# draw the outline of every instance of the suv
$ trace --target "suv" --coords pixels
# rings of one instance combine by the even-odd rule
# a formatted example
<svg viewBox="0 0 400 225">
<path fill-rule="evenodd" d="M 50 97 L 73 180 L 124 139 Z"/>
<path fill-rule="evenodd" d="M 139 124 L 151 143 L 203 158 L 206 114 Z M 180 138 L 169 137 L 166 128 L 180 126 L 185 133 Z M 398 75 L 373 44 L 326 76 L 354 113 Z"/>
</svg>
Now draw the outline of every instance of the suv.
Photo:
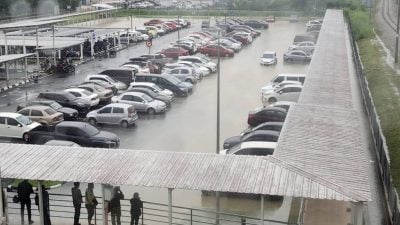
<svg viewBox="0 0 400 225">
<path fill-rule="evenodd" d="M 49 106 L 35 105 L 34 106 L 30 106 L 25 108 L 17 112 L 21 114 L 28 117 L 32 120 L 37 122 L 43 125 L 47 125 L 51 126 L 56 124 L 64 120 L 63 118 L 63 114 L 56 111 L 50 107 Z"/>
<path fill-rule="evenodd" d="M 44 99 L 56 101 L 56 102 L 65 107 L 70 107 L 76 109 L 81 114 L 85 114 L 88 112 L 91 105 L 89 101 L 82 99 L 80 99 L 76 97 L 70 93 L 65 91 L 60 91 L 62 92 L 43 92 L 39 94 L 38 98 L 40 99 Z"/>
<path fill-rule="evenodd" d="M 97 124 L 117 124 L 123 126 L 121 127 L 127 128 L 131 125 L 133 125 L 138 118 L 136 111 L 132 105 L 125 104 L 119 103 L 111 103 L 97 110 L 92 111 L 88 113 L 86 117 L 89 123 L 94 126 Z"/>
<path fill-rule="evenodd" d="M 273 92 L 267 93 L 262 96 L 262 99 L 263 105 L 271 104 L 276 102 L 279 101 L 290 101 L 297 102 L 303 87 L 302 85 L 287 85 L 283 87 L 275 90 Z"/>
<path fill-rule="evenodd" d="M 270 51 L 266 51 L 266 53 L 265 51 L 261 57 L 260 62 L 261 65 L 276 65 L 277 63 L 277 57 L 276 52 Z"/>
<path fill-rule="evenodd" d="M 29 141 L 29 136 L 28 132 L 33 129 L 42 126 L 38 123 L 33 121 L 27 117 L 17 113 L 0 112 L 0 137 L 17 138 L 21 138 L 25 141 Z"/>
<path fill-rule="evenodd" d="M 112 97 L 112 101 L 118 103 L 123 103 L 131 105 L 133 105 L 137 111 L 146 112 L 151 115 L 158 113 L 165 112 L 166 110 L 166 105 L 163 101 L 155 100 L 146 94 L 138 92 L 126 92 L 118 96 Z"/>
<path fill-rule="evenodd" d="M 284 122 L 287 114 L 287 111 L 284 109 L 276 107 L 266 107 L 264 108 L 260 108 L 249 112 L 248 117 L 248 121 L 249 126 L 253 127 L 265 122 Z"/>
<path fill-rule="evenodd" d="M 17 107 L 17 111 L 29 106 L 38 105 L 48 106 L 55 110 L 56 111 L 62 113 L 63 115 L 64 120 L 76 120 L 78 116 L 78 112 L 77 110 L 72 108 L 66 107 L 61 106 L 60 104 L 55 101 L 46 101 L 48 100 L 41 101 L 35 100 L 37 101 L 26 102 L 28 103 L 18 105 Z"/>
</svg>

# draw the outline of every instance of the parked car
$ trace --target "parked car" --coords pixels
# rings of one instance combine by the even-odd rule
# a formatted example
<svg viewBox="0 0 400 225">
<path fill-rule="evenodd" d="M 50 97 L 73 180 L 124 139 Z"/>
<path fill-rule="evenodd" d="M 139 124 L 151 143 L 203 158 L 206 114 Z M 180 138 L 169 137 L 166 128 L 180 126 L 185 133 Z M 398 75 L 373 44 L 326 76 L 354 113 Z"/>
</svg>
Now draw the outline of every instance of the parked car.
<svg viewBox="0 0 400 225">
<path fill-rule="evenodd" d="M 94 126 L 98 124 L 110 124 L 119 125 L 125 128 L 127 128 L 135 123 L 138 118 L 138 116 L 135 109 L 132 105 L 128 104 L 118 103 L 111 103 L 97 110 L 92 111 L 87 114 L 86 118 L 89 123 Z"/>
<path fill-rule="evenodd" d="M 33 129 L 28 132 L 28 143 L 32 143 L 39 144 L 44 143 L 50 140 L 58 140 L 71 141 L 85 147 L 94 147 L 113 148 L 117 148 L 120 144 L 120 140 L 117 135 L 110 132 L 100 131 L 96 128 L 90 124 L 85 122 L 71 121 L 64 121 L 54 126 L 50 127 L 37 127 Z"/>
<path fill-rule="evenodd" d="M 302 62 L 310 62 L 312 58 L 312 56 L 303 51 L 299 50 L 289 50 L 288 52 L 284 53 L 283 58 L 284 61 L 287 62 L 295 61 Z"/>
<path fill-rule="evenodd" d="M 77 110 L 72 108 L 66 107 L 61 106 L 60 104 L 55 101 L 45 100 L 42 101 L 38 100 L 33 100 L 35 101 L 31 101 L 24 104 L 19 104 L 17 107 L 17 111 L 29 106 L 39 105 L 46 106 L 50 107 L 56 111 L 62 113 L 63 115 L 64 120 L 76 120 L 79 114 Z"/>
<path fill-rule="evenodd" d="M 297 104 L 297 102 L 291 101 L 279 101 L 274 103 L 273 103 L 268 106 L 273 107 L 279 107 L 285 109 L 288 113 L 289 111 L 289 109 L 293 106 Z"/>
<path fill-rule="evenodd" d="M 296 15 L 290 15 L 289 19 L 289 23 L 295 23 L 299 22 L 299 17 Z"/>
<path fill-rule="evenodd" d="M 201 80 L 201 78 L 210 74 L 210 70 L 207 68 L 203 66 L 198 65 L 197 63 L 193 63 L 188 61 L 181 61 L 179 60 L 174 63 L 174 64 L 183 66 L 193 68 L 191 69 L 195 69 L 194 70 L 197 78 L 198 76 Z"/>
<path fill-rule="evenodd" d="M 172 48 L 167 48 L 162 50 L 160 53 L 165 55 L 167 57 L 175 59 L 179 58 L 181 56 L 185 56 L 189 55 L 189 52 L 186 50 L 179 47 L 170 47 Z"/>
<path fill-rule="evenodd" d="M 64 91 L 59 91 L 61 92 L 43 92 L 38 95 L 38 99 L 43 99 L 56 101 L 56 102 L 65 107 L 68 107 L 76 109 L 79 113 L 83 115 L 87 113 L 88 112 L 91 105 L 89 101 L 87 100 L 78 98 L 72 94 L 68 92 Z"/>
<path fill-rule="evenodd" d="M 44 145 L 49 146 L 56 146 L 73 147 L 82 147 L 74 142 L 70 141 L 54 140 L 49 140 L 51 141 L 47 141 Z"/>
<path fill-rule="evenodd" d="M 85 79 L 85 81 L 100 80 L 108 83 L 113 85 L 119 90 L 125 90 L 127 87 L 128 86 L 124 83 L 120 81 L 116 81 L 116 80 L 107 75 L 99 74 L 95 74 L 97 75 L 87 75 Z"/>
<path fill-rule="evenodd" d="M 85 81 L 81 83 L 81 85 L 92 84 L 99 85 L 104 88 L 108 90 L 112 90 L 112 93 L 115 94 L 119 91 L 118 90 L 114 84 L 111 84 L 105 81 L 99 80 L 88 80 L 90 81 Z"/>
<path fill-rule="evenodd" d="M 172 62 L 172 59 L 165 56 L 166 55 L 160 54 L 144 54 L 146 55 L 141 55 L 140 58 L 142 58 L 146 59 L 146 60 L 156 64 L 162 67 L 166 64 Z"/>
<path fill-rule="evenodd" d="M 201 53 L 206 55 L 207 56 L 212 56 L 217 57 L 218 55 L 222 57 L 233 57 L 235 53 L 234 52 L 233 50 L 226 48 L 222 46 L 218 46 L 217 44 L 210 44 L 200 47 L 198 51 Z"/>
<path fill-rule="evenodd" d="M 229 138 L 224 141 L 223 147 L 224 149 L 228 149 L 242 142 L 251 141 L 260 141 L 277 142 L 279 137 L 279 132 L 275 131 L 267 130 L 257 130 L 242 136 L 234 136 Z"/>
<path fill-rule="evenodd" d="M 76 87 L 79 88 L 84 89 L 98 95 L 101 103 L 108 103 L 110 102 L 113 95 L 113 94 L 112 90 L 103 88 L 103 87 L 97 84 L 93 83 L 89 84 L 81 84 Z"/>
<path fill-rule="evenodd" d="M 298 44 L 298 43 L 306 41 L 310 41 L 316 43 L 316 39 L 313 35 L 309 34 L 298 34 L 300 35 L 296 35 L 293 42 L 294 45 Z"/>
<path fill-rule="evenodd" d="M 266 21 L 267 22 L 275 22 L 275 16 L 267 16 Z"/>
<path fill-rule="evenodd" d="M 170 107 L 173 100 L 173 98 L 172 97 L 168 97 L 164 95 L 159 94 L 147 88 L 144 88 L 136 87 L 131 89 L 130 90 L 130 91 L 143 93 L 147 95 L 156 100 L 157 100 L 161 101 L 165 103 L 167 107 Z"/>
<path fill-rule="evenodd" d="M 287 85 L 301 85 L 303 84 L 299 81 L 291 80 L 285 80 L 279 83 L 271 83 L 261 88 L 261 90 L 262 96 L 269 93 L 273 92 L 273 91 L 281 88 Z"/>
<path fill-rule="evenodd" d="M 249 126 L 254 127 L 262 123 L 267 122 L 284 122 L 287 112 L 285 109 L 274 107 L 267 107 L 263 108 L 259 108 L 255 110 L 249 112 L 248 117 L 248 121 Z"/>
<path fill-rule="evenodd" d="M 276 52 L 270 51 L 266 51 L 266 53 L 265 51 L 261 57 L 260 62 L 261 65 L 276 65 L 277 63 L 277 59 Z"/>
<path fill-rule="evenodd" d="M 241 43 L 234 42 L 230 40 L 227 38 L 221 38 L 220 37 L 219 42 L 218 39 L 214 40 L 210 43 L 215 44 L 219 45 L 218 44 L 218 41 L 221 45 L 222 45 L 227 48 L 234 50 L 236 52 L 240 51 L 242 48 L 242 47 Z"/>
<path fill-rule="evenodd" d="M 277 144 L 276 142 L 272 142 L 262 141 L 263 142 L 257 141 L 250 141 L 246 142 L 243 142 L 227 150 L 224 150 L 219 153 L 222 155 L 232 154 L 239 155 L 248 155 L 263 156 L 272 155 L 275 149 Z"/>
<path fill-rule="evenodd" d="M 22 115 L 26 116 L 32 120 L 46 126 L 52 126 L 64 120 L 63 115 L 63 114 L 56 111 L 50 107 L 49 106 L 37 105 L 32 105 L 34 106 L 29 106 L 22 109 L 17 112 L 18 113 Z"/>
<path fill-rule="evenodd" d="M 191 87 L 189 87 L 182 82 L 176 78 L 168 75 L 148 74 L 140 74 L 136 76 L 136 81 L 141 82 L 151 82 L 156 84 L 162 88 L 167 89 L 173 92 L 175 94 L 173 95 L 182 96 L 188 96 L 189 92 L 191 92 L 192 91 L 188 89 Z"/>
<path fill-rule="evenodd" d="M 240 133 L 241 136 L 245 135 L 251 132 L 253 132 L 259 130 L 269 130 L 279 132 L 281 132 L 281 130 L 283 126 L 284 123 L 282 122 L 264 122 L 266 123 L 262 123 L 257 126 L 250 128 L 248 128 L 244 130 Z"/>
<path fill-rule="evenodd" d="M 323 21 L 321 20 L 311 20 L 307 22 L 306 26 L 307 28 L 314 25 L 321 25 Z"/>
<path fill-rule="evenodd" d="M 120 35 L 120 42 L 124 44 L 130 43 L 134 43 L 138 42 L 138 32 L 128 32 L 124 31 L 126 32 L 121 32 Z"/>
<path fill-rule="evenodd" d="M 121 67 L 119 68 L 110 68 L 100 72 L 100 74 L 109 76 L 111 78 L 117 81 L 121 82 L 125 84 L 125 90 L 128 85 L 135 80 L 135 74 L 139 73 L 138 72 L 138 69 L 135 67 Z"/>
<path fill-rule="evenodd" d="M 315 24 L 313 25 L 312 25 L 308 27 L 307 26 L 306 32 L 316 31 L 320 31 L 322 27 L 322 24 Z"/>
<path fill-rule="evenodd" d="M 33 121 L 27 117 L 22 115 L 18 113 L 4 112 L 0 112 L 0 137 L 15 138 L 22 139 L 27 142 L 27 140 L 28 142 L 30 137 L 28 133 L 34 128 L 42 126 L 38 123 Z"/>
<path fill-rule="evenodd" d="M 301 84 L 303 84 L 305 80 L 306 76 L 305 74 L 278 74 L 270 81 L 269 85 L 273 85 L 273 86 L 278 84 L 284 81 L 294 81 L 301 82 Z"/>
<path fill-rule="evenodd" d="M 267 29 L 268 27 L 268 23 L 264 22 L 265 21 L 255 20 L 248 20 L 244 22 L 244 25 L 246 25 L 256 29 Z"/>
<path fill-rule="evenodd" d="M 112 100 L 115 103 L 123 103 L 133 105 L 136 110 L 140 112 L 146 112 L 151 115 L 158 113 L 165 112 L 166 110 L 166 104 L 163 102 L 152 98 L 146 94 L 138 92 L 129 91 L 124 93 L 119 96 L 114 96 Z"/>
<path fill-rule="evenodd" d="M 182 66 L 173 69 L 164 71 L 163 74 L 164 75 L 168 75 L 173 76 L 177 78 L 182 81 L 188 82 L 193 84 L 197 83 L 197 77 L 193 69 L 189 67 L 185 67 L 181 65 Z"/>
<path fill-rule="evenodd" d="M 163 88 L 156 84 L 151 82 L 133 82 L 130 84 L 130 88 L 129 86 L 128 91 L 133 89 L 136 88 L 143 88 L 148 89 L 160 95 L 162 95 L 168 97 L 172 102 L 174 98 L 174 94 L 171 90 Z"/>
<path fill-rule="evenodd" d="M 65 91 L 70 93 L 76 97 L 80 99 L 82 99 L 86 100 L 90 102 L 90 106 L 93 107 L 98 105 L 100 100 L 97 94 L 94 93 L 81 88 L 67 88 L 69 89 L 65 89 Z"/>
<path fill-rule="evenodd" d="M 289 48 L 289 50 L 300 50 L 305 52 L 309 54 L 313 54 L 314 50 L 315 50 L 315 46 L 314 42 L 310 41 L 303 41 L 305 42 L 300 42 L 295 45 L 291 45 Z"/>
<path fill-rule="evenodd" d="M 275 90 L 272 92 L 267 93 L 262 96 L 262 99 L 263 105 L 266 105 L 274 103 L 278 101 L 290 101 L 297 102 L 303 87 L 302 85 L 287 85 L 285 86 Z"/>
<path fill-rule="evenodd" d="M 207 58 L 196 56 L 182 56 L 177 59 L 180 61 L 187 61 L 191 62 L 196 63 L 209 69 L 211 73 L 212 72 L 216 72 L 217 68 L 217 67 L 216 63 L 213 62 Z"/>
<path fill-rule="evenodd" d="M 144 26 L 151 26 L 157 24 L 163 23 L 164 21 L 160 19 L 153 19 L 144 23 Z"/>
</svg>

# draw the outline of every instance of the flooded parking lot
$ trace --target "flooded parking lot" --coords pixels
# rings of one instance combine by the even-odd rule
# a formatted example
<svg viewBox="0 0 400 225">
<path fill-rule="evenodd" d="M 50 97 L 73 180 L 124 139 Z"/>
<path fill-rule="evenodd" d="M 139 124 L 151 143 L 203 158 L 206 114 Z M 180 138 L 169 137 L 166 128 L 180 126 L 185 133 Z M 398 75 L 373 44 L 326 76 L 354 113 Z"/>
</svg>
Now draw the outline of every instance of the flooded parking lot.
<svg viewBox="0 0 400 225">
<path fill-rule="evenodd" d="M 268 30 L 262 30 L 261 36 L 255 39 L 251 45 L 245 47 L 233 57 L 221 60 L 221 80 L 220 84 L 221 98 L 221 142 L 221 146 L 224 139 L 238 134 L 247 127 L 247 114 L 249 110 L 262 106 L 260 88 L 268 82 L 275 75 L 279 73 L 306 73 L 308 64 L 284 64 L 282 56 L 292 42 L 295 35 L 305 32 L 305 27 L 303 23 L 295 23 L 291 24 L 286 21 L 278 21 L 272 24 Z M 110 126 L 104 126 L 100 128 L 117 134 L 121 139 L 121 148 L 143 150 L 214 153 L 216 149 L 217 87 L 217 74 L 212 74 L 196 84 L 192 95 L 184 98 L 177 98 L 170 109 L 164 114 L 152 116 L 141 114 L 136 126 L 129 129 Z M 118 67 L 132 57 L 145 54 L 149 51 L 143 42 L 120 51 L 115 58 L 97 59 L 78 66 L 75 75 L 64 77 L 54 76 L 40 80 L 38 84 L 32 84 L 0 94 L 0 111 L 15 111 L 17 104 L 36 97 L 39 92 L 50 90 L 60 90 L 83 81 L 86 75 L 96 73 L 110 67 Z M 201 191 L 191 191 L 173 190 L 173 204 L 198 208 L 215 208 L 215 197 L 202 195 Z M 254 216 L 259 216 L 259 200 L 231 198 L 223 197 L 221 201 L 221 211 Z M 277 220 L 286 221 L 289 215 L 292 198 L 286 198 L 281 202 L 266 202 L 265 217 Z M 129 196 L 135 191 L 141 192 L 142 199 L 147 201 L 167 203 L 167 189 L 121 187 Z M 176 40 L 178 36 L 176 32 L 154 40 L 151 52 L 155 53 Z M 277 65 L 268 67 L 259 65 L 259 58 L 264 51 L 277 51 L 278 61 Z M 193 20 L 193 26 L 189 29 L 184 30 L 180 33 L 180 37 L 192 31 L 200 30 L 200 20 Z M 130 26 L 130 20 L 122 18 L 120 22 L 100 26 L 108 26 L 125 27 Z M 71 188 L 67 186 L 59 191 L 69 193 Z M 135 20 L 134 26 L 138 25 L 143 20 Z"/>
</svg>

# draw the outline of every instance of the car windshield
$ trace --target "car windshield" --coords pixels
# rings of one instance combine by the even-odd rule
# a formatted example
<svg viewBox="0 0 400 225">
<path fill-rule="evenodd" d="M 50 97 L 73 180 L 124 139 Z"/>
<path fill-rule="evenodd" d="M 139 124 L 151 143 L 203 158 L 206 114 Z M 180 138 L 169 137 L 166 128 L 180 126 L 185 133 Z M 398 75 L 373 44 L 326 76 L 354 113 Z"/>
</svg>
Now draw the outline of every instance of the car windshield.
<svg viewBox="0 0 400 225">
<path fill-rule="evenodd" d="M 72 101 L 77 99 L 78 98 L 74 95 L 68 92 L 67 91 L 64 95 L 67 99 L 68 97 L 68 100 Z"/>
<path fill-rule="evenodd" d="M 48 115 L 52 115 L 56 113 L 56 111 L 55 110 L 51 108 L 48 108 L 44 110 Z"/>
<path fill-rule="evenodd" d="M 267 54 L 263 54 L 262 58 L 274 58 L 274 54 L 268 54 L 270 53 Z"/>
<path fill-rule="evenodd" d="M 143 94 L 142 97 L 143 98 L 148 102 L 152 102 L 154 100 L 152 98 L 145 94 Z"/>
<path fill-rule="evenodd" d="M 176 85 L 180 83 L 181 83 L 181 81 L 173 76 L 169 76 L 165 79 L 167 79 L 172 83 Z"/>
<path fill-rule="evenodd" d="M 157 85 L 155 85 L 153 86 L 154 90 L 155 90 L 160 92 L 164 90 L 163 89 Z"/>
<path fill-rule="evenodd" d="M 99 133 L 100 131 L 96 128 L 93 126 L 89 124 L 85 124 L 85 129 L 84 129 L 87 135 L 88 134 L 89 136 L 93 136 Z"/>
<path fill-rule="evenodd" d="M 55 110 L 57 110 L 63 107 L 59 104 L 60 103 L 54 102 L 50 104 L 50 107 Z"/>
<path fill-rule="evenodd" d="M 16 120 L 22 124 L 25 125 L 29 125 L 33 123 L 33 121 L 28 118 L 29 117 L 23 116 L 22 115 L 17 117 L 16 116 Z"/>
<path fill-rule="evenodd" d="M 92 94 L 91 92 L 87 90 L 83 90 L 82 92 L 83 94 L 88 96 Z"/>
</svg>

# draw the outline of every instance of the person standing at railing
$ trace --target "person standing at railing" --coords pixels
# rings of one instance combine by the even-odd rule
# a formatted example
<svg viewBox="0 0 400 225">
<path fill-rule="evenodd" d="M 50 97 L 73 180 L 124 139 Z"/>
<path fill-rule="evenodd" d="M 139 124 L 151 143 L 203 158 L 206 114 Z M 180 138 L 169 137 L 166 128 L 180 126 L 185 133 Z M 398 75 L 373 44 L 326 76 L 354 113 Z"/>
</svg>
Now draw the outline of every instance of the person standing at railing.
<svg viewBox="0 0 400 225">
<path fill-rule="evenodd" d="M 130 214 L 131 212 L 131 224 L 129 225 L 138 225 L 139 219 L 142 213 L 143 203 L 140 199 L 139 194 L 136 192 L 135 192 L 132 199 L 130 199 L 131 207 Z"/>
<path fill-rule="evenodd" d="M 121 207 L 120 200 L 124 199 L 124 195 L 120 189 L 120 188 L 121 187 L 117 186 L 115 187 L 114 187 L 112 195 L 110 202 L 110 207 L 111 215 L 112 225 L 121 225 Z M 117 220 L 117 224 L 116 224 L 115 220 Z"/>
<path fill-rule="evenodd" d="M 87 209 L 88 215 L 88 225 L 92 225 L 91 221 L 95 212 L 95 210 L 97 203 L 98 203 L 96 199 L 93 191 L 94 187 L 94 184 L 89 182 L 88 187 L 85 192 L 85 205 Z"/>
<path fill-rule="evenodd" d="M 21 222 L 23 225 L 24 221 L 24 209 L 26 205 L 29 223 L 30 224 L 34 223 L 33 222 L 31 219 L 31 203 L 30 194 L 34 193 L 33 192 L 33 189 L 31 184 L 27 181 L 29 180 L 24 180 L 18 184 L 17 191 L 20 203 L 21 209 Z"/>
<path fill-rule="evenodd" d="M 82 200 L 82 194 L 80 188 L 79 190 L 80 183 L 78 182 L 74 182 L 74 187 L 71 189 L 73 202 L 74 210 L 74 225 L 81 225 L 79 222 L 81 208 Z"/>
</svg>

